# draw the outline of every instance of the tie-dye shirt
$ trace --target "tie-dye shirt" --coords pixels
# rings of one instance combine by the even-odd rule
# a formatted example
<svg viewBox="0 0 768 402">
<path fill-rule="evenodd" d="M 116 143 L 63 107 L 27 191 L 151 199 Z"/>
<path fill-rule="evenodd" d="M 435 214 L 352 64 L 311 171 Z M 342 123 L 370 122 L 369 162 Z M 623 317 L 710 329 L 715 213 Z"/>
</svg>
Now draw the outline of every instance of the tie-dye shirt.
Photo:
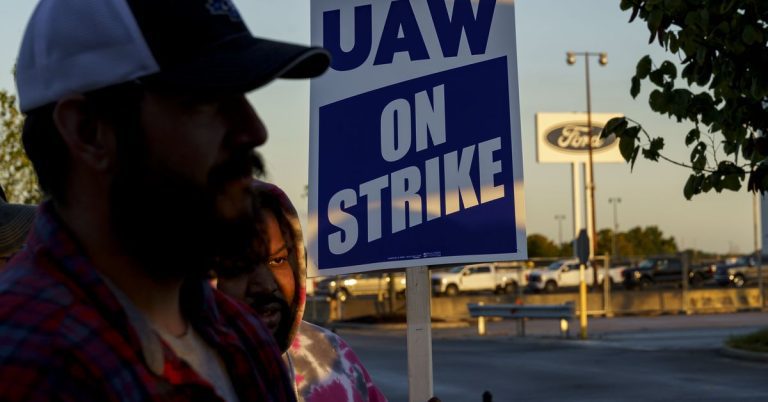
<svg viewBox="0 0 768 402">
<path fill-rule="evenodd" d="M 308 402 L 374 402 L 387 401 L 382 393 L 373 383 L 369 374 L 357 356 L 344 340 L 332 332 L 324 328 L 302 321 L 297 334 L 286 354 L 288 365 L 292 366 L 297 390 L 298 400 Z"/>
<path fill-rule="evenodd" d="M 386 401 L 385 395 L 373 384 L 372 379 L 360 360 L 347 343 L 331 331 L 302 320 L 306 301 L 306 256 L 301 228 L 297 212 L 285 193 L 277 187 L 266 182 L 254 181 L 254 189 L 256 196 L 262 199 L 273 197 L 279 202 L 282 212 L 289 223 L 294 243 L 291 258 L 296 288 L 295 298 L 291 304 L 291 327 L 287 335 L 287 342 L 277 342 L 288 346 L 283 356 L 294 378 L 298 400 L 308 402 L 379 402 Z"/>
</svg>

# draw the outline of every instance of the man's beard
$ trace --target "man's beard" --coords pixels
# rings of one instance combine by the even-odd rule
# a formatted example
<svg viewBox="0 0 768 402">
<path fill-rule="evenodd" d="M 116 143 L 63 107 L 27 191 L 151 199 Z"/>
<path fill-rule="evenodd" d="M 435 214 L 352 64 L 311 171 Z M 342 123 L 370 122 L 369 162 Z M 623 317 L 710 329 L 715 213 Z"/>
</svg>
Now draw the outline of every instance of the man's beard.
<svg viewBox="0 0 768 402">
<path fill-rule="evenodd" d="M 143 268 L 147 274 L 160 280 L 180 279 L 192 276 L 203 277 L 210 268 L 212 259 L 224 248 L 230 248 L 247 239 L 246 219 L 224 219 L 218 214 L 217 197 L 229 181 L 247 177 L 251 170 L 251 150 L 244 150 L 211 169 L 206 184 L 200 184 L 153 160 L 148 154 L 148 150 L 140 138 L 132 144 L 122 144 L 116 173 L 110 189 L 111 219 L 112 228 L 123 250 Z"/>
<path fill-rule="evenodd" d="M 268 305 L 278 305 L 281 317 L 278 327 L 273 332 L 273 336 L 281 350 L 287 350 L 287 345 L 289 333 L 293 323 L 293 317 L 290 305 L 284 299 L 273 294 L 252 294 L 248 296 L 250 306 L 263 321 L 264 312 Z"/>
</svg>

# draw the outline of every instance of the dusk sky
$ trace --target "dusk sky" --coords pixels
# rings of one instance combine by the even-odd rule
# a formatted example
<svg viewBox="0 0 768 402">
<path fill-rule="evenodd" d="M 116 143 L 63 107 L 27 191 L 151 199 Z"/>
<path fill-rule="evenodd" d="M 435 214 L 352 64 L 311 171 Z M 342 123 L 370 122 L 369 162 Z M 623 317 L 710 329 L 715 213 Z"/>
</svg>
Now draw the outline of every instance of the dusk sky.
<svg viewBox="0 0 768 402">
<path fill-rule="evenodd" d="M 536 112 L 582 112 L 586 110 L 586 101 L 583 57 L 573 66 L 566 65 L 567 50 L 608 52 L 608 65 L 600 68 L 595 59 L 591 65 L 592 93 L 592 110 L 596 113 L 622 113 L 642 123 L 650 133 L 665 136 L 666 156 L 685 162 L 689 157 L 682 138 L 691 127 L 654 114 L 647 104 L 648 85 L 635 101 L 629 94 L 629 83 L 637 62 L 644 54 L 650 54 L 657 65 L 666 57 L 658 44 L 648 45 L 648 32 L 642 22 L 628 24 L 629 14 L 619 10 L 619 0 L 520 0 L 515 2 L 519 78 L 527 224 L 528 234 L 541 233 L 555 240 L 559 237 L 555 215 L 564 215 L 563 236 L 565 241 L 572 235 L 571 172 L 568 164 L 540 164 L 536 162 L 534 117 Z M 595 169 L 597 224 L 599 229 L 613 226 L 613 210 L 607 199 L 620 196 L 618 215 L 620 231 L 636 226 L 657 225 L 667 235 L 675 236 L 678 246 L 716 252 L 750 252 L 753 242 L 752 195 L 746 191 L 704 194 L 686 201 L 682 189 L 688 174 L 687 170 L 667 164 L 638 160 L 633 173 L 626 164 L 599 164 Z M 306 215 L 306 199 L 302 197 L 307 178 L 307 159 L 309 135 L 309 82 L 278 81 L 248 96 L 269 129 L 270 139 L 262 149 L 272 181 L 283 187 L 302 213 Z M 310 43 L 310 2 L 306 0 L 234 0 L 255 35 L 301 43 Z M 16 92 L 11 73 L 25 24 L 36 0 L 0 2 L 0 87 Z"/>
</svg>

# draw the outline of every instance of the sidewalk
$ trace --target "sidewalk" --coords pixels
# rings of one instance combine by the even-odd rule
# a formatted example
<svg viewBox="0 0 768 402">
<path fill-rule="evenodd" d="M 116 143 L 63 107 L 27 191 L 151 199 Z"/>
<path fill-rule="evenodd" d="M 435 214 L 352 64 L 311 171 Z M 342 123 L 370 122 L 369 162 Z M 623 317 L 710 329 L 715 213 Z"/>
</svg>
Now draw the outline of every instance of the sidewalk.
<svg viewBox="0 0 768 402">
<path fill-rule="evenodd" d="M 760 328 L 768 327 L 768 312 L 744 312 L 740 313 L 718 314 L 646 316 L 631 316 L 607 318 L 601 317 L 588 319 L 588 339 L 592 341 L 604 341 L 616 344 L 637 345 L 647 344 L 658 345 L 667 344 L 720 345 L 730 335 L 752 332 Z M 468 323 L 453 323 L 453 325 L 434 325 L 432 331 L 433 339 L 481 339 L 554 340 L 560 339 L 560 323 L 556 320 L 527 320 L 526 325 L 526 338 L 518 337 L 517 320 L 488 320 L 486 324 L 486 335 L 482 337 L 478 335 L 476 322 Z M 406 328 L 405 324 L 365 325 L 337 325 L 340 331 L 351 331 L 363 335 L 391 336 L 402 337 Z M 570 340 L 577 339 L 579 334 L 579 319 L 573 319 L 570 323 Z M 699 338 L 699 343 L 693 343 L 693 338 Z"/>
<path fill-rule="evenodd" d="M 768 325 L 768 313 L 735 313 L 718 315 L 598 318 L 589 320 L 589 340 L 577 340 L 578 321 L 572 323 L 570 340 L 558 337 L 559 326 L 557 320 L 531 321 L 528 326 L 528 337 L 514 337 L 516 327 L 513 321 L 488 322 L 489 336 L 481 337 L 476 334 L 476 327 L 444 329 L 433 329 L 432 353 L 435 387 L 435 393 L 446 401 L 478 401 L 483 390 L 491 390 L 496 400 L 537 401 L 738 401 L 768 401 L 765 374 L 768 361 L 747 361 L 750 357 L 725 355 L 723 343 L 729 336 L 752 331 Z M 393 401 L 407 400 L 408 365 L 405 329 L 387 330 L 372 327 L 367 329 L 341 329 L 340 334 L 358 354 L 377 383 Z"/>
<path fill-rule="evenodd" d="M 611 348 L 640 351 L 716 351 L 725 357 L 768 363 L 768 354 L 732 349 L 724 344 L 730 336 L 747 334 L 768 326 L 768 312 L 745 312 L 741 313 L 697 315 L 674 315 L 647 317 L 637 317 L 591 318 L 588 322 L 588 336 L 586 340 L 579 340 L 579 320 L 572 320 L 569 338 L 563 339 L 559 331 L 559 322 L 555 320 L 529 320 L 526 324 L 526 337 L 518 336 L 516 320 L 486 322 L 486 336 L 477 335 L 477 324 L 457 323 L 453 326 L 433 326 L 432 332 L 433 340 L 466 341 L 476 342 L 481 341 L 511 342 L 519 344 L 561 344 L 565 342 L 573 346 L 604 349 Z M 369 325 L 341 326 L 340 330 L 366 336 L 405 337 L 405 325 L 395 326 L 390 324 L 385 326 Z"/>
<path fill-rule="evenodd" d="M 627 316 L 608 318 L 603 317 L 589 318 L 588 323 L 588 332 L 591 338 L 600 338 L 621 333 L 635 333 L 703 329 L 727 329 L 768 327 L 768 312 L 743 312 L 741 313 L 685 315 L 643 316 Z M 555 320 L 528 320 L 526 324 L 526 336 L 531 337 L 556 337 L 560 336 L 559 322 Z M 517 336 L 517 323 L 515 319 L 505 321 L 487 321 L 487 336 Z M 476 323 L 472 323 L 469 327 L 440 330 L 433 330 L 433 337 L 457 337 L 478 336 Z M 576 318 L 570 321 L 570 333 L 572 337 L 578 336 L 579 330 L 579 320 Z"/>
</svg>

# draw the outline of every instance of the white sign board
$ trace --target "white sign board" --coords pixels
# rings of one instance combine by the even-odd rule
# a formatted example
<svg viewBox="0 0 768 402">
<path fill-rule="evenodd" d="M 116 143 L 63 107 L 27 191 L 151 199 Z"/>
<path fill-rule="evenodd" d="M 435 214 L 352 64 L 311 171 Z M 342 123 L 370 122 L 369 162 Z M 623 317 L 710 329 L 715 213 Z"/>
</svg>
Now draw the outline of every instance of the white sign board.
<svg viewBox="0 0 768 402">
<path fill-rule="evenodd" d="M 310 227 L 307 242 L 314 269 L 309 275 L 325 275 L 439 264 L 521 259 L 526 258 L 523 181 L 515 37 L 514 6 L 490 0 L 413 0 L 324 0 L 311 2 L 312 42 L 332 52 L 332 69 L 311 83 L 310 196 Z"/>
<path fill-rule="evenodd" d="M 589 134 L 587 113 L 536 113 L 537 161 L 541 163 L 588 163 Z M 625 162 L 619 151 L 619 141 L 613 135 L 605 139 L 600 138 L 600 134 L 607 121 L 613 118 L 624 116 L 620 114 L 598 113 L 591 113 L 593 159 L 593 163 L 621 163 Z"/>
</svg>

